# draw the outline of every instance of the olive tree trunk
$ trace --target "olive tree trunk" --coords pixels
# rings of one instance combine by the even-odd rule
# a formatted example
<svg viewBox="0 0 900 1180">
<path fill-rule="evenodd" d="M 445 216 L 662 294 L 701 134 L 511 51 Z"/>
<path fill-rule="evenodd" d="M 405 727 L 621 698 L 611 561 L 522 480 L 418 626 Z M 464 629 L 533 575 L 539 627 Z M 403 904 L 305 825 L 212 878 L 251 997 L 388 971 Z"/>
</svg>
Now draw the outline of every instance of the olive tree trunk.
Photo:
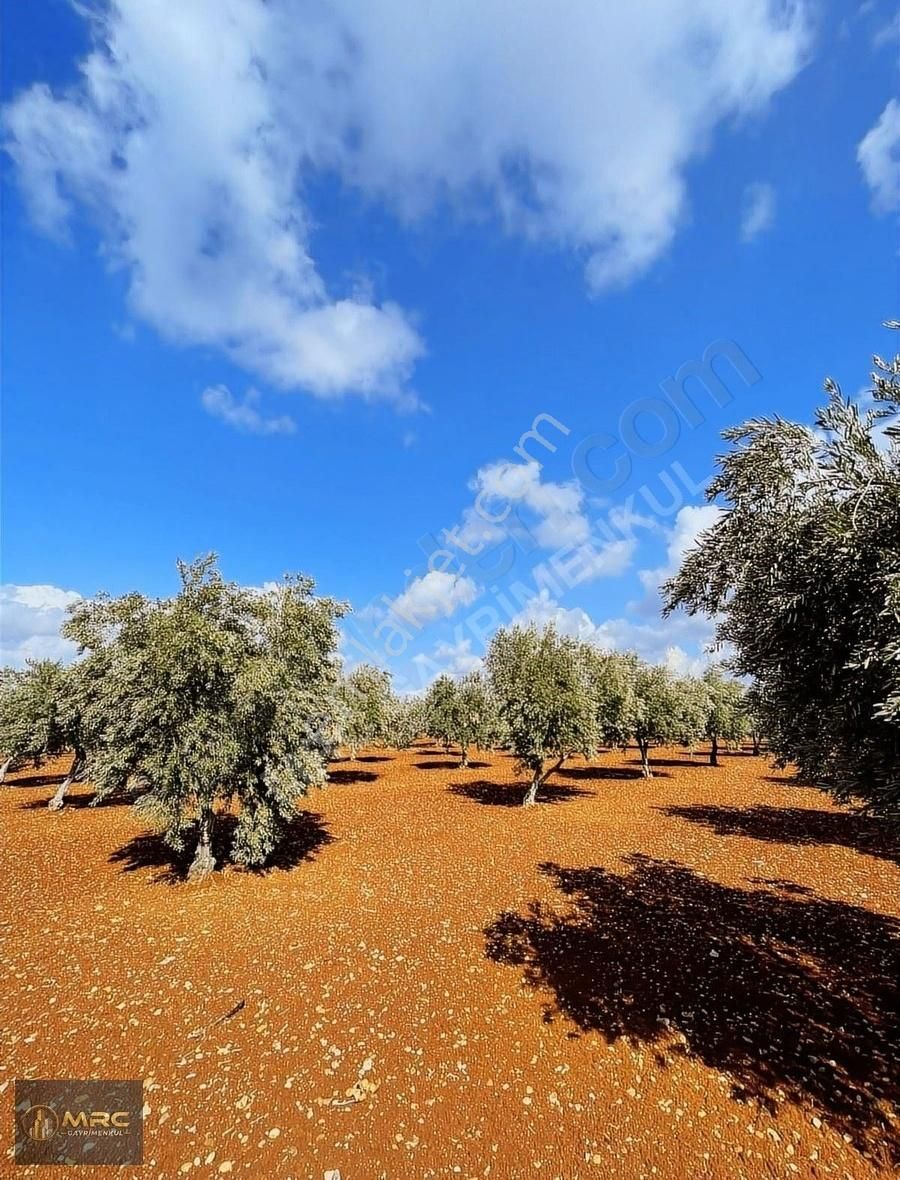
<svg viewBox="0 0 900 1180">
<path fill-rule="evenodd" d="M 61 783 L 48 803 L 48 809 L 56 811 L 61 810 L 64 806 L 66 795 L 72 783 L 79 778 L 84 768 L 84 756 L 81 752 L 77 752 L 69 773 Z"/>
<path fill-rule="evenodd" d="M 461 752 L 459 764 L 459 768 L 467 768 L 469 764 L 468 748 L 465 746 L 461 746 Z"/>
<path fill-rule="evenodd" d="M 535 769 L 530 783 L 523 799 L 523 806 L 530 806 L 535 804 L 537 795 L 539 789 L 553 773 L 561 767 L 566 755 L 563 755 L 554 765 L 547 769 L 539 768 Z"/>
<path fill-rule="evenodd" d="M 709 764 L 712 766 L 719 766 L 718 755 L 718 739 L 716 735 L 713 735 L 711 739 L 711 743 L 709 759 Z"/>
<path fill-rule="evenodd" d="M 198 826 L 198 841 L 195 855 L 187 874 L 189 880 L 196 881 L 202 880 L 214 870 L 216 863 L 212 853 L 212 835 L 214 816 L 212 809 L 208 807 L 203 807 Z"/>
<path fill-rule="evenodd" d="M 638 741 L 638 745 L 641 757 L 642 776 L 646 778 L 654 777 L 649 760 L 649 744 L 646 742 Z"/>
<path fill-rule="evenodd" d="M 0 783 L 5 782 L 6 775 L 13 761 L 13 757 L 8 757 L 2 764 L 0 767 Z"/>
</svg>

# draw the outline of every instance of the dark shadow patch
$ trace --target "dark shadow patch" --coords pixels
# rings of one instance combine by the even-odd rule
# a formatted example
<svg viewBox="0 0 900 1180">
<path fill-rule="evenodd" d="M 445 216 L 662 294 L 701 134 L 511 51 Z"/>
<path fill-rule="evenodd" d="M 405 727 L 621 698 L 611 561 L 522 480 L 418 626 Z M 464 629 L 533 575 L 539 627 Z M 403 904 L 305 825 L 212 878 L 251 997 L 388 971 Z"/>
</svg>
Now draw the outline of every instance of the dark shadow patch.
<svg viewBox="0 0 900 1180">
<path fill-rule="evenodd" d="M 486 806 L 513 807 L 521 806 L 527 790 L 527 784 L 520 783 L 510 784 L 500 784 L 483 780 L 470 783 L 452 784 L 448 789 L 450 793 L 470 799 Z M 536 805 L 561 803 L 580 797 L 593 797 L 594 792 L 563 785 L 545 784 L 538 791 Z"/>
<path fill-rule="evenodd" d="M 857 812 L 780 807 L 757 805 L 744 808 L 724 806 L 694 804 L 660 808 L 667 816 L 680 818 L 710 828 L 719 836 L 742 836 L 763 841 L 799 845 L 835 845 L 900 864 L 900 842 L 875 818 Z"/>
<path fill-rule="evenodd" d="M 684 769 L 693 767 L 700 768 L 710 767 L 708 754 L 698 751 L 693 759 L 686 753 L 682 758 L 656 758 L 651 755 L 649 761 L 651 768 L 655 773 L 657 767 L 672 767 Z M 641 762 L 639 758 L 629 760 L 635 765 L 640 766 Z"/>
<path fill-rule="evenodd" d="M 611 1043 L 620 1038 L 674 1056 L 680 1054 L 730 1076 L 734 1096 L 775 1110 L 782 1099 L 818 1109 L 838 1132 L 849 1135 L 859 1150 L 900 1158 L 898 1128 L 884 1115 L 900 1095 L 900 921 L 853 905 L 811 895 L 799 898 L 766 889 L 748 890 L 722 885 L 679 863 L 634 854 L 626 858 L 630 871 L 619 875 L 601 867 L 565 868 L 548 862 L 539 868 L 572 903 L 567 914 L 536 900 L 526 913 L 504 912 L 485 932 L 488 958 L 523 969 L 526 984 L 548 994 L 543 1019 L 566 1018 L 580 1034 L 597 1033 Z"/>
<path fill-rule="evenodd" d="M 94 792 L 86 794 L 81 793 L 75 794 L 67 793 L 65 797 L 62 812 L 91 808 L 98 809 L 108 807 L 128 806 L 133 804 L 137 796 L 118 792 L 99 799 Z M 51 795 L 46 798 L 34 800 L 21 804 L 19 809 L 36 811 L 49 810 L 48 805 Z"/>
<path fill-rule="evenodd" d="M 356 761 L 361 762 L 388 762 L 393 760 L 392 756 L 386 755 L 359 755 Z"/>
<path fill-rule="evenodd" d="M 554 772 L 554 777 L 558 776 L 578 781 L 624 780 L 643 779 L 641 771 L 628 767 L 619 768 L 613 767 L 570 766 L 560 768 Z M 670 777 L 664 773 L 658 777 Z"/>
<path fill-rule="evenodd" d="M 47 786 L 58 786 L 68 777 L 66 773 L 52 774 L 45 774 L 40 772 L 8 775 L 4 783 L 0 785 L 0 789 L 36 788 Z"/>
<path fill-rule="evenodd" d="M 366 782 L 372 782 L 377 780 L 378 776 L 375 772 L 363 770 L 342 769 L 338 770 L 329 770 L 327 776 L 328 783 L 338 785 L 349 785 Z"/>
<path fill-rule="evenodd" d="M 275 869 L 289 871 L 304 861 L 311 859 L 324 847 L 334 841 L 322 816 L 313 812 L 303 811 L 285 825 L 280 841 L 265 865 L 254 868 L 245 868 L 229 863 L 237 820 L 235 816 L 228 814 L 218 815 L 213 834 L 212 849 L 216 862 L 216 873 L 225 869 L 263 875 Z M 185 850 L 179 853 L 167 845 L 160 835 L 147 833 L 135 837 L 111 854 L 109 862 L 122 865 L 121 872 L 132 872 L 144 869 L 158 870 L 152 876 L 153 882 L 171 884 L 185 881 L 194 853 L 194 840 L 189 833 Z"/>
<path fill-rule="evenodd" d="M 460 766 L 459 758 L 438 761 L 438 760 L 419 762 L 415 764 L 416 768 L 426 770 L 451 769 L 472 769 L 487 768 L 491 763 L 471 759 L 465 767 Z"/>
</svg>

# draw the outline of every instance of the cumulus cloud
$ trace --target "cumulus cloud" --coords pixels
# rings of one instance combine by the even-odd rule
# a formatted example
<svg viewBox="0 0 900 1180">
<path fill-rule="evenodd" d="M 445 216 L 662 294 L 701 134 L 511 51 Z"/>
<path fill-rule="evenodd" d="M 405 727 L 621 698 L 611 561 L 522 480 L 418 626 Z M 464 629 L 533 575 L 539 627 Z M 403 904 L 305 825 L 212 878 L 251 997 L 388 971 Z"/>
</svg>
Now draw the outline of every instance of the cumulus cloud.
<svg viewBox="0 0 900 1180">
<path fill-rule="evenodd" d="M 865 180 L 871 192 L 873 209 L 881 214 L 897 213 L 900 208 L 900 103 L 893 97 L 887 104 L 878 120 L 858 145 L 857 158 Z"/>
<path fill-rule="evenodd" d="M 328 397 L 351 391 L 413 404 L 407 380 L 424 347 L 410 316 L 391 302 L 376 303 L 365 291 L 332 292 L 314 259 L 313 214 L 305 194 L 315 177 L 334 176 L 408 219 L 447 205 L 461 215 L 492 216 L 509 232 L 574 252 L 584 259 L 587 284 L 595 291 L 628 282 L 648 269 L 669 245 L 686 211 L 686 168 L 709 145 L 716 127 L 760 112 L 803 66 L 811 44 L 805 0 L 655 1 L 637 7 L 576 0 L 562 9 L 533 0 L 510 7 L 499 0 L 466 0 L 411 9 L 406 0 L 336 0 L 316 6 L 297 0 L 196 0 L 174 6 L 155 0 L 119 0 L 100 9 L 78 6 L 92 25 L 94 48 L 80 63 L 79 82 L 62 92 L 39 82 L 17 95 L 5 110 L 6 143 L 36 224 L 62 237 L 75 209 L 94 218 L 111 262 L 127 273 L 131 310 L 173 341 L 217 347 L 243 367 L 279 385 Z"/>
<path fill-rule="evenodd" d="M 747 186 L 744 195 L 744 200 L 740 230 L 741 242 L 749 243 L 772 227 L 775 219 L 776 205 L 776 193 L 772 185 L 764 182 L 756 182 Z"/>
<path fill-rule="evenodd" d="M 402 593 L 390 603 L 390 613 L 416 627 L 434 619 L 451 616 L 460 606 L 469 605 L 477 596 L 478 590 L 474 581 L 469 577 L 440 570 L 433 570 L 422 576 L 413 579 Z"/>
<path fill-rule="evenodd" d="M 411 658 L 419 677 L 419 687 L 424 687 L 441 674 L 449 674 L 456 679 L 481 668 L 483 660 L 472 652 L 472 639 L 461 637 L 453 642 L 439 641 L 430 653 L 418 653 Z"/>
<path fill-rule="evenodd" d="M 283 387 L 301 386 L 323 397 L 351 391 L 410 400 L 404 383 L 423 345 L 404 313 L 391 303 L 379 307 L 360 294 L 332 298 L 309 252 L 310 216 L 298 192 L 302 169 L 313 154 L 325 165 L 330 132 L 323 75 L 335 63 L 337 24 L 317 35 L 298 4 L 262 4 L 254 0 L 206 0 L 173 6 L 141 0 L 122 0 L 92 16 L 95 48 L 81 63 L 81 83 L 61 95 L 40 83 L 21 93 L 5 110 L 6 142 L 36 224 L 47 233 L 62 236 L 75 206 L 89 213 L 101 228 L 110 260 L 128 274 L 131 310 L 173 341 L 218 347 L 240 365 Z M 319 88 L 319 99 L 304 93 L 307 85 Z"/>
<path fill-rule="evenodd" d="M 51 585 L 23 585 L 5 584 L 0 587 L 0 665 L 22 667 L 27 659 L 49 659 L 70 660 L 76 653 L 75 645 L 59 636 L 59 629 L 66 616 L 67 607 L 81 598 L 76 591 L 61 589 Z"/>
<path fill-rule="evenodd" d="M 533 623 L 540 628 L 552 623 L 560 633 L 590 643 L 603 650 L 633 651 L 650 663 L 663 663 L 678 675 L 696 675 L 706 667 L 712 658 L 707 650 L 714 640 L 714 622 L 703 617 L 679 614 L 665 620 L 658 618 L 649 623 L 623 617 L 610 618 L 598 623 L 581 607 L 563 607 L 545 588 L 524 605 L 514 622 L 524 625 Z"/>
<path fill-rule="evenodd" d="M 243 401 L 239 401 L 224 384 L 206 388 L 201 396 L 201 402 L 204 408 L 210 415 L 219 419 L 235 429 L 243 432 L 263 435 L 295 433 L 296 424 L 290 416 L 266 416 L 259 410 L 260 394 L 254 389 L 248 390 Z"/>
<path fill-rule="evenodd" d="M 686 554 L 698 541 L 702 533 L 713 526 L 720 517 L 722 510 L 718 506 L 711 504 L 683 506 L 677 513 L 673 527 L 667 532 L 666 559 L 664 566 L 639 571 L 639 577 L 646 590 L 655 595 L 662 582 L 677 573 Z"/>
</svg>

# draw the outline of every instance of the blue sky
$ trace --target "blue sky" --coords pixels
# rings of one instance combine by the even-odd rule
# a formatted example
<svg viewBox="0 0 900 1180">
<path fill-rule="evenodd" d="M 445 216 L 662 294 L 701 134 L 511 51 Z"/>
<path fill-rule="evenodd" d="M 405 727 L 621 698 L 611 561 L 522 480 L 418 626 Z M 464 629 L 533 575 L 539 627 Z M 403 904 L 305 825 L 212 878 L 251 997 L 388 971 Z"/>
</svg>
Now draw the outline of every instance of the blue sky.
<svg viewBox="0 0 900 1180">
<path fill-rule="evenodd" d="M 826 373 L 853 394 L 866 386 L 870 354 L 892 348 L 880 321 L 897 313 L 898 38 L 892 5 L 650 0 L 613 15 L 585 2 L 554 13 L 544 5 L 458 4 L 413 20 L 400 0 L 379 6 L 243 0 L 98 5 L 93 18 L 62 0 L 3 5 L 3 660 L 66 652 L 55 636 L 63 605 L 78 593 L 173 590 L 175 558 L 217 550 L 226 576 L 255 585 L 299 569 L 357 609 L 344 641 L 346 658 L 386 660 L 403 688 L 473 666 L 492 627 L 513 617 L 536 619 L 692 668 L 711 632 L 705 622 L 659 621 L 656 583 L 712 515 L 697 487 L 710 475 L 722 428 L 755 413 L 810 419 Z M 749 384 L 720 361 L 730 396 L 723 407 L 688 383 L 703 420 L 692 426 L 669 407 L 659 386 L 716 341 L 732 341 L 760 377 Z M 476 558 L 440 535 L 466 519 L 487 534 Z M 585 453 L 602 478 L 627 454 L 631 470 L 616 489 L 582 479 Z M 540 413 L 555 450 L 531 443 L 531 466 L 514 449 Z M 499 526 L 472 515 L 479 489 L 490 516 L 514 510 Z M 629 451 L 632 427 L 649 439 L 648 455 Z"/>
</svg>

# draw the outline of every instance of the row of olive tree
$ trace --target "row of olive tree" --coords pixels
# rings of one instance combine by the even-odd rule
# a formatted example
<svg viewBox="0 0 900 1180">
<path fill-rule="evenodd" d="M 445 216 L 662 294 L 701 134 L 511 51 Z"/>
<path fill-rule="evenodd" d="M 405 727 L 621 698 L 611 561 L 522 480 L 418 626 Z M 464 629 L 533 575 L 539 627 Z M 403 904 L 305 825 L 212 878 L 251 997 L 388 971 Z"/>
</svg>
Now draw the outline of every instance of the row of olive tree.
<svg viewBox="0 0 900 1180">
<path fill-rule="evenodd" d="M 650 750 L 659 745 L 678 743 L 692 747 L 703 738 L 710 741 L 710 763 L 718 764 L 719 741 L 738 741 L 750 728 L 743 685 L 724 676 L 718 667 L 710 667 L 702 678 L 676 677 L 664 666 L 646 664 L 632 653 L 609 652 L 558 633 L 554 628 L 514 627 L 496 632 L 485 659 L 488 678 L 504 740 L 531 779 L 523 803 L 533 804 L 544 781 L 572 755 L 591 757 L 600 745 L 622 745 L 633 739 L 640 753 L 643 775 L 651 777 Z"/>
<path fill-rule="evenodd" d="M 844 799 L 857 798 L 871 811 L 900 824 L 900 423 L 900 356 L 889 362 L 874 357 L 872 409 L 864 411 L 828 380 L 828 403 L 817 413 L 816 428 L 775 418 L 755 419 L 724 433 L 732 448 L 721 460 L 708 494 L 723 508 L 718 520 L 688 553 L 679 572 L 664 588 L 668 610 L 682 608 L 717 618 L 717 638 L 733 647 L 735 671 L 754 679 L 755 711 L 781 764 L 794 763 L 803 777 Z"/>
</svg>

